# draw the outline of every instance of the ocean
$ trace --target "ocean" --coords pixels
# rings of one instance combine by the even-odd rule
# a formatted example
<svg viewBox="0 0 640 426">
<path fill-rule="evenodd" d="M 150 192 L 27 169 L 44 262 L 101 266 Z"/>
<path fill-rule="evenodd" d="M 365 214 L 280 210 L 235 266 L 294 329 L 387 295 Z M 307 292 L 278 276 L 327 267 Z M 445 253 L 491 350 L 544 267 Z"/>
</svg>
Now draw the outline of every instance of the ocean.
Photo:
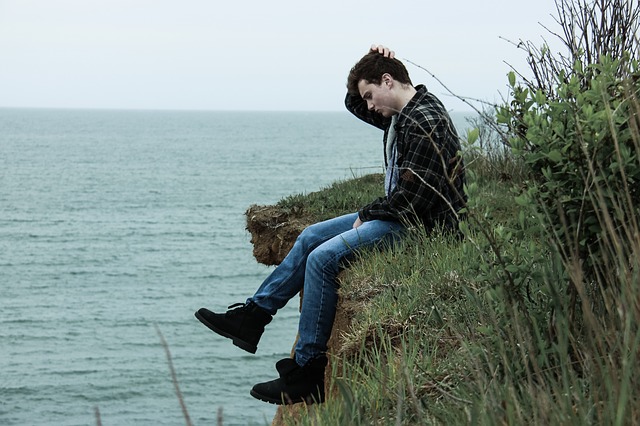
<svg viewBox="0 0 640 426">
<path fill-rule="evenodd" d="M 185 422 L 173 385 L 165 350 L 157 330 L 164 336 L 190 418 L 195 425 L 216 424 L 220 414 L 225 425 L 269 425 L 277 407 L 253 399 L 248 392 L 255 383 L 276 378 L 275 361 L 289 355 L 297 330 L 298 298 L 278 313 L 265 332 L 255 356 L 243 351 L 201 325 L 192 314 L 201 307 L 223 312 L 232 303 L 245 301 L 271 270 L 254 260 L 243 213 L 251 204 L 272 204 L 286 196 L 318 190 L 338 180 L 383 171 L 381 133 L 345 112 L 254 112 L 0 109 L 0 425 L 17 425 L 113 425 L 177 425 Z M 465 125 L 465 114 L 453 114 L 460 131 Z"/>
</svg>

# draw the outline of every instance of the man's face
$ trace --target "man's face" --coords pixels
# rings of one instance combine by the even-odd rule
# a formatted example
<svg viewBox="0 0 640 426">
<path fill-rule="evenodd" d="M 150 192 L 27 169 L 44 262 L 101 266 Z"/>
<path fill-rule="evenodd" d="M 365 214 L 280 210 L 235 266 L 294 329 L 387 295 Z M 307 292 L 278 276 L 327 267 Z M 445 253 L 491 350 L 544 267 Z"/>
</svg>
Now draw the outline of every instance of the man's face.
<svg viewBox="0 0 640 426">
<path fill-rule="evenodd" d="M 373 84 L 363 79 L 358 83 L 358 87 L 360 95 L 367 103 L 368 109 L 384 116 L 385 117 L 390 117 L 398 113 L 395 98 L 391 89 L 392 85 L 387 81 L 383 79 L 380 85 Z"/>
</svg>

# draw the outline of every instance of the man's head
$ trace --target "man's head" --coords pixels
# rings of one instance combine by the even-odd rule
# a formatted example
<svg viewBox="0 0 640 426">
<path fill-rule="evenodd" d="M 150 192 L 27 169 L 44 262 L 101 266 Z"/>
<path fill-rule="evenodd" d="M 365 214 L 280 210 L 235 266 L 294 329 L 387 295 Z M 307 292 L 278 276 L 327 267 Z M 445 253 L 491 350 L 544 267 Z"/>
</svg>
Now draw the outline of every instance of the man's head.
<svg viewBox="0 0 640 426">
<path fill-rule="evenodd" d="M 413 88 L 407 69 L 399 60 L 385 56 L 377 51 L 372 51 L 366 55 L 351 69 L 348 77 L 347 86 L 349 94 L 361 96 L 368 103 L 368 108 L 385 116 L 395 115 L 406 103 L 407 90 L 412 90 Z"/>
</svg>

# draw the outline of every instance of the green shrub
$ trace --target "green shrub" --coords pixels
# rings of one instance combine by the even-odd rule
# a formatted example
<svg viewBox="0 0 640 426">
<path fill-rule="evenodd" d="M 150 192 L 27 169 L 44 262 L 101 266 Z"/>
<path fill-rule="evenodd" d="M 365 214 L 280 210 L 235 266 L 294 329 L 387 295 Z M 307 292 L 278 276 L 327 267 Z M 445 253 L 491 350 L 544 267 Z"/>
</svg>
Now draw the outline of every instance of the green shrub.
<svg viewBox="0 0 640 426">
<path fill-rule="evenodd" d="M 640 169 L 638 142 L 637 92 L 640 88 L 639 80 L 631 77 L 637 73 L 636 65 L 622 81 L 619 77 L 621 62 L 603 57 L 600 63 L 587 66 L 590 75 L 594 75 L 586 90 L 580 75 L 586 72 L 578 63 L 571 79 L 557 88 L 558 96 L 550 101 L 540 92 L 534 93 L 513 86 L 521 127 L 525 132 L 512 139 L 512 145 L 533 173 L 534 179 L 528 194 L 542 214 L 543 224 L 564 256 L 584 263 L 583 272 L 587 280 L 598 280 L 604 284 L 608 278 L 602 275 L 613 269 L 621 259 L 617 256 L 629 260 L 629 248 L 616 247 L 629 229 L 626 225 L 629 220 L 635 221 L 638 212 Z M 500 117 L 503 122 L 513 122 L 513 104 L 502 110 Z M 615 250 L 616 258 L 610 256 Z"/>
</svg>

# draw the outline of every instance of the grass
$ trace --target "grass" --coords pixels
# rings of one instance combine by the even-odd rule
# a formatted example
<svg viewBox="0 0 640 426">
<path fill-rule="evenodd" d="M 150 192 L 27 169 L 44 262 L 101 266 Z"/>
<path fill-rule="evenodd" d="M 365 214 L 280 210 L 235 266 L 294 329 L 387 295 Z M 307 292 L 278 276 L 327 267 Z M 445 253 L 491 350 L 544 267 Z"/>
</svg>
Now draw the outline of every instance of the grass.
<svg viewBox="0 0 640 426">
<path fill-rule="evenodd" d="M 607 299 L 620 314 L 618 321 L 604 322 L 589 317 L 591 301 L 588 290 L 582 291 L 582 321 L 572 318 L 571 300 L 558 288 L 574 270 L 544 245 L 544 233 L 513 199 L 528 185 L 519 164 L 507 158 L 474 158 L 469 159 L 469 219 L 464 242 L 415 229 L 399 244 L 385 250 L 363 252 L 341 276 L 340 307 L 352 321 L 332 354 L 332 391 L 326 403 L 283 418 L 285 424 L 306 425 L 331 424 L 367 425 L 548 424 L 578 425 L 593 424 L 631 425 L 640 423 L 640 401 L 635 391 L 640 385 L 638 374 L 640 347 L 637 259 L 616 277 L 623 292 L 608 294 Z M 313 194 L 290 196 L 277 205 L 314 221 L 353 211 L 381 193 L 382 175 L 371 175 L 340 182 Z"/>
<path fill-rule="evenodd" d="M 639 319 L 637 268 L 629 271 L 635 286 L 611 302 L 630 313 L 621 324 L 598 324 L 597 334 L 586 333 L 584 323 L 577 329 L 566 294 L 557 291 L 570 273 L 545 245 L 544 233 L 514 200 L 517 191 L 526 187 L 525 173 L 509 158 L 475 158 L 468 161 L 473 188 L 466 241 L 461 242 L 415 230 L 397 247 L 363 253 L 341 276 L 341 306 L 351 318 L 351 326 L 343 333 L 339 350 L 332 354 L 334 398 L 289 424 L 412 425 L 421 424 L 638 424 L 640 403 L 636 395 L 640 336 L 634 321 Z M 301 195 L 284 201 L 319 219 L 356 209 L 366 197 L 377 192 L 380 176 L 358 178 L 352 191 L 346 181 L 317 194 L 310 194 L 309 203 Z"/>
<path fill-rule="evenodd" d="M 329 219 L 345 213 L 352 213 L 376 198 L 384 195 L 383 186 L 384 174 L 370 174 L 347 180 L 339 181 L 320 191 L 304 194 L 298 194 L 287 197 L 278 202 L 277 206 L 301 216 L 308 216 L 311 223 Z"/>
</svg>

